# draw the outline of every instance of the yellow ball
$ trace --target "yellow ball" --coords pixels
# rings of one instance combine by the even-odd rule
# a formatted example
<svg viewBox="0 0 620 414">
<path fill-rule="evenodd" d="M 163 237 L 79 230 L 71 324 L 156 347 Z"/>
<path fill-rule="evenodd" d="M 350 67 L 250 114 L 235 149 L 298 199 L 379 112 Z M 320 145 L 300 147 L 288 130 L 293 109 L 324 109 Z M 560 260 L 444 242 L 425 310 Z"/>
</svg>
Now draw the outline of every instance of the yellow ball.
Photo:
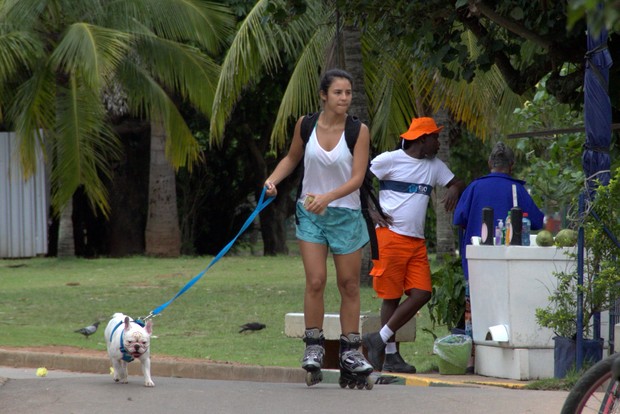
<svg viewBox="0 0 620 414">
<path fill-rule="evenodd" d="M 46 376 L 48 372 L 46 368 L 44 367 L 39 367 L 36 372 L 36 376 L 40 377 L 44 377 Z"/>
</svg>

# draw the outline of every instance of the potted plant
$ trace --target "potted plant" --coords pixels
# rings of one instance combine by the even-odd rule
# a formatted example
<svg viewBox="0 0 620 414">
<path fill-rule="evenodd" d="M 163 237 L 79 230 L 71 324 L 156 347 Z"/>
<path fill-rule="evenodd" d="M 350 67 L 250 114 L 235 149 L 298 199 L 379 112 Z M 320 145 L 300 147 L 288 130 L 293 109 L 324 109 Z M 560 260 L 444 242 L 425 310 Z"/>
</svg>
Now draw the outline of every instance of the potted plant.
<svg viewBox="0 0 620 414">
<path fill-rule="evenodd" d="M 598 186 L 588 211 L 580 223 L 584 231 L 584 251 L 583 284 L 578 286 L 578 266 L 555 274 L 557 278 L 557 284 L 554 290 L 550 292 L 549 303 L 546 307 L 536 309 L 536 319 L 540 326 L 550 328 L 557 335 L 555 339 L 555 378 L 562 378 L 575 360 L 574 356 L 577 318 L 577 296 L 580 291 L 583 296 L 583 313 L 584 335 L 585 340 L 584 355 L 586 359 L 600 359 L 602 355 L 602 340 L 592 340 L 592 317 L 596 313 L 611 309 L 620 297 L 620 270 L 617 260 L 620 250 L 615 241 L 608 235 L 620 234 L 620 219 L 616 207 L 620 201 L 620 182 L 615 178 L 606 186 Z M 570 254 L 576 258 L 576 252 Z"/>
</svg>

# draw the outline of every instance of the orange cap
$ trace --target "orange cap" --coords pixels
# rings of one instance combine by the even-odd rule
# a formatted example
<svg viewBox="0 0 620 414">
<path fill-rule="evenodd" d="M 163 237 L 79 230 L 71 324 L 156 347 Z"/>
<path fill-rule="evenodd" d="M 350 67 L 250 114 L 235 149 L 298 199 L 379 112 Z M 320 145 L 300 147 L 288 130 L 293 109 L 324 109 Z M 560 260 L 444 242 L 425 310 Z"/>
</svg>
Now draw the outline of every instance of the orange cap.
<svg viewBox="0 0 620 414">
<path fill-rule="evenodd" d="M 438 127 L 433 119 L 429 117 L 423 117 L 419 118 L 413 118 L 408 131 L 400 135 L 403 139 L 408 140 L 414 140 L 423 136 L 424 135 L 437 133 L 442 130 L 443 126 Z"/>
</svg>

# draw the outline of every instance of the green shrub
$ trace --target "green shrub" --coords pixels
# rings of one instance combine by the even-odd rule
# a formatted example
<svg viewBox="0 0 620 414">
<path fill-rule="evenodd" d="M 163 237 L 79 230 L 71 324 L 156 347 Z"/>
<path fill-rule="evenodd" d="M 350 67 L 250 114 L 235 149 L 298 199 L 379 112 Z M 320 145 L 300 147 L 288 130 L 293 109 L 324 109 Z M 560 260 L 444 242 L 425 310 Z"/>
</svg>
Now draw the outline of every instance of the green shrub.
<svg viewBox="0 0 620 414">
<path fill-rule="evenodd" d="M 446 325 L 449 331 L 457 326 L 463 317 L 465 309 L 465 281 L 460 258 L 447 256 L 444 259 L 444 264 L 432 274 L 432 297 L 428 304 L 430 317 L 434 327 L 437 325 Z"/>
</svg>

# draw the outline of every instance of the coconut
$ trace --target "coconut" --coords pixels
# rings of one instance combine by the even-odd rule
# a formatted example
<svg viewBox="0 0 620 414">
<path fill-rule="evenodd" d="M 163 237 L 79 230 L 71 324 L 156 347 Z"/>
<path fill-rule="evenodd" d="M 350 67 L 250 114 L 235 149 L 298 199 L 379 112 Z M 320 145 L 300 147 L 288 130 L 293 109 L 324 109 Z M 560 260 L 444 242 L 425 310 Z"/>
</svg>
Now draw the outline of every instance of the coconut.
<svg viewBox="0 0 620 414">
<path fill-rule="evenodd" d="M 545 230 L 542 230 L 536 234 L 536 244 L 539 246 L 553 246 L 554 242 L 554 239 L 552 235 L 549 231 Z"/>
<path fill-rule="evenodd" d="M 577 241 L 577 232 L 571 229 L 563 229 L 558 232 L 555 238 L 555 245 L 562 247 L 571 247 L 576 245 Z"/>
</svg>

